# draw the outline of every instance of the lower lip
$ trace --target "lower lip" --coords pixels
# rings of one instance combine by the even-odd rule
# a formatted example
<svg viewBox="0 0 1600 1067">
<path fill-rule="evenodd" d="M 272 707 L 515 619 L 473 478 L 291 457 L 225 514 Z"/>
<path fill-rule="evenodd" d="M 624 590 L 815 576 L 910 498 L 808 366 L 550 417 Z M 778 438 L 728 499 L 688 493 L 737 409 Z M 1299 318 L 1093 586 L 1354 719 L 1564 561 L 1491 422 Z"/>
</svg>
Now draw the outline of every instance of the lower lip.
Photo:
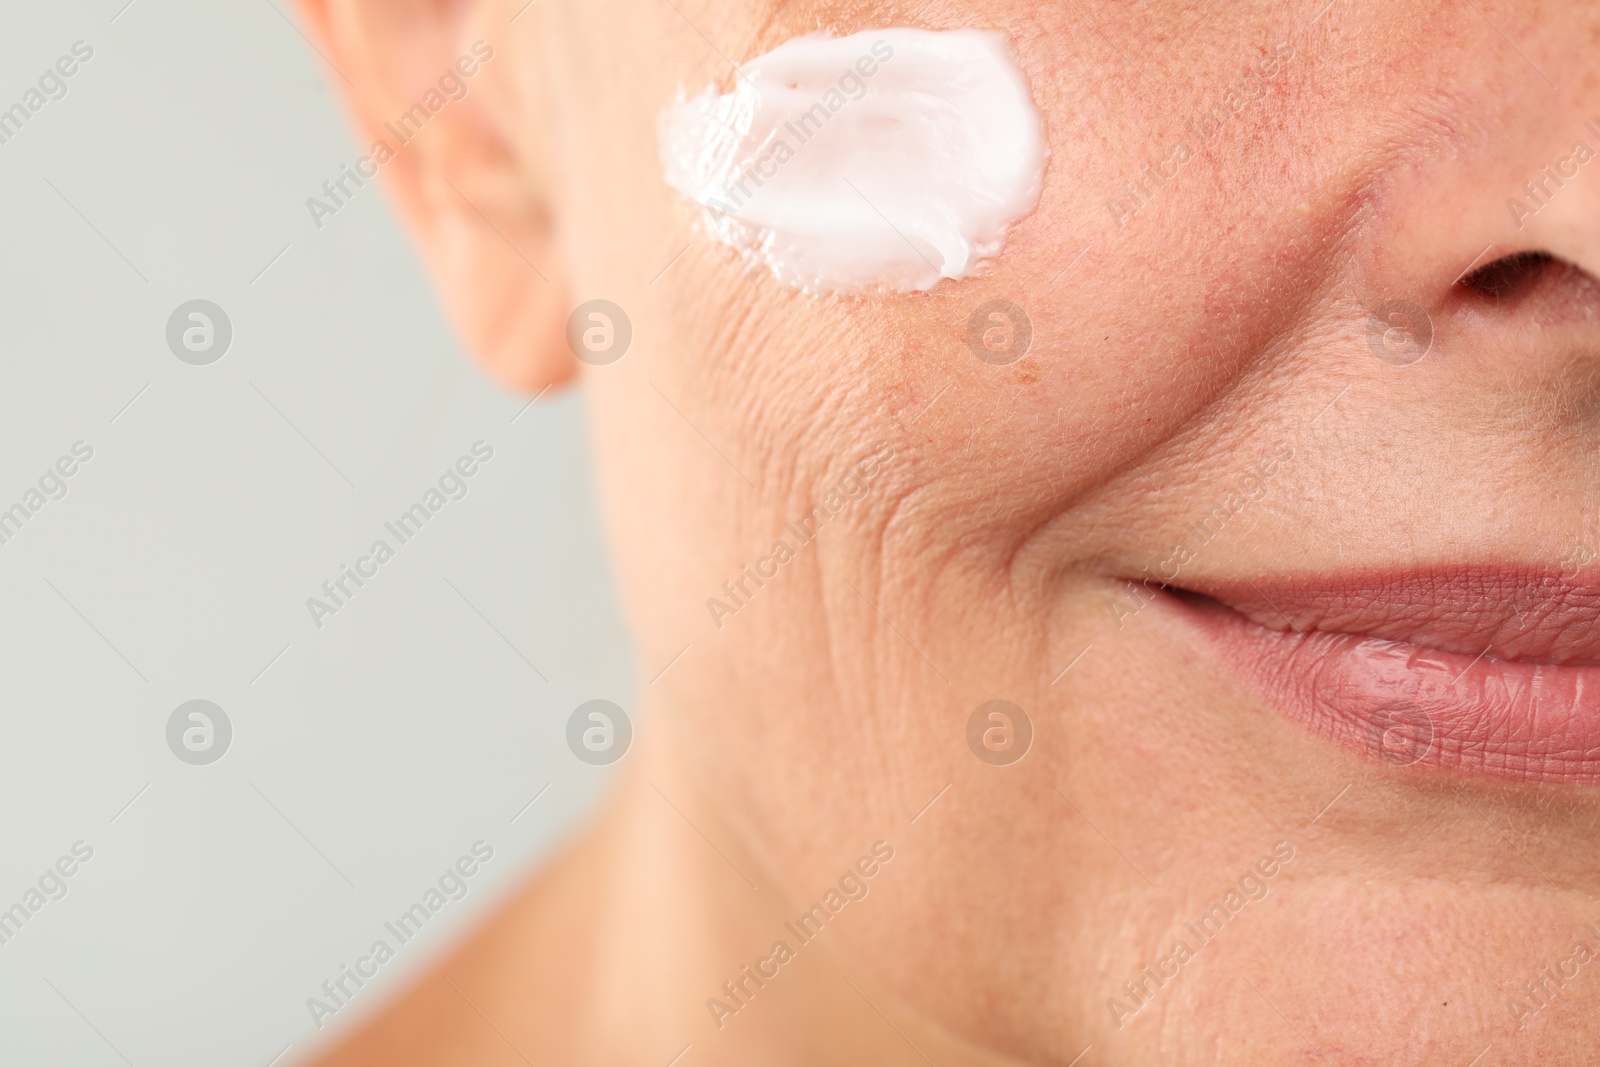
<svg viewBox="0 0 1600 1067">
<path fill-rule="evenodd" d="M 1164 596 L 1203 630 L 1238 674 L 1262 697 L 1318 736 L 1384 763 L 1539 783 L 1600 785 L 1600 667 L 1510 661 L 1465 655 L 1357 635 L 1316 631 L 1301 634 L 1268 629 L 1216 602 L 1203 598 Z"/>
</svg>

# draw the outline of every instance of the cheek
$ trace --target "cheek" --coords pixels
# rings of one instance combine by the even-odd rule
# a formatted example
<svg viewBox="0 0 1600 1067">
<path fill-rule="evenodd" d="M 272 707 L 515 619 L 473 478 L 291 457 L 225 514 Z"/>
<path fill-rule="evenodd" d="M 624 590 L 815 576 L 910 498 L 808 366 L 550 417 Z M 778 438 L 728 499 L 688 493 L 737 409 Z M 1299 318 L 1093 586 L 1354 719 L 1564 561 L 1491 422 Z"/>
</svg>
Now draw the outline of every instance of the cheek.
<svg viewBox="0 0 1600 1067">
<path fill-rule="evenodd" d="M 710 232 L 790 287 L 813 292 L 919 291 L 976 273 L 978 261 L 999 253 L 1007 227 L 1036 205 L 1045 153 L 1038 111 L 1002 32 L 948 32 L 908 28 L 877 28 L 836 38 L 807 32 L 743 63 L 736 83 L 724 95 L 711 90 L 673 106 L 664 122 L 660 146 L 666 181 L 689 202 L 709 210 Z M 871 82 L 839 73 L 877 60 Z"/>
</svg>

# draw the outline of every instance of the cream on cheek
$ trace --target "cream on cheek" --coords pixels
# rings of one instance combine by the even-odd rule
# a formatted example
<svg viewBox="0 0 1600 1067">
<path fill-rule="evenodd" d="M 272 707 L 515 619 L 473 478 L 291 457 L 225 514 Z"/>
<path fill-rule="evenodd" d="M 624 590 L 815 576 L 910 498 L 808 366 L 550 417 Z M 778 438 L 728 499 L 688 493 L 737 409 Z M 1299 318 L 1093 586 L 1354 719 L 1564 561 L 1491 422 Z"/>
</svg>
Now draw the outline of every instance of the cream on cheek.
<svg viewBox="0 0 1600 1067">
<path fill-rule="evenodd" d="M 935 31 L 899 28 L 863 32 L 840 38 L 815 33 L 793 39 L 743 65 L 729 93 L 710 90 L 674 105 L 662 119 L 661 155 L 668 184 L 703 207 L 710 232 L 789 285 L 810 291 L 927 290 L 943 278 L 961 279 L 974 273 L 980 261 L 999 253 L 1009 226 L 1037 205 L 1047 152 L 1040 117 L 1025 79 L 1010 56 L 1004 35 L 995 31 Z"/>
</svg>

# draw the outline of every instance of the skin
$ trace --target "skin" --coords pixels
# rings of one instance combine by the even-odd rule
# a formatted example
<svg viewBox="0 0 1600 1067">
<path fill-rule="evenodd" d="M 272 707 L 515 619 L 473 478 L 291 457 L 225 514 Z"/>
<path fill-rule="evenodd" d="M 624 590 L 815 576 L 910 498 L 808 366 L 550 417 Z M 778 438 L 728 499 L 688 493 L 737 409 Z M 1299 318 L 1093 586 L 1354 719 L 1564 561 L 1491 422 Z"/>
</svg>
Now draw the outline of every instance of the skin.
<svg viewBox="0 0 1600 1067">
<path fill-rule="evenodd" d="M 1452 1064 L 1591 1064 L 1600 1026 L 1600 961 L 1583 966 L 1519 1026 L 1508 1000 L 1584 942 L 1600 953 L 1596 792 L 1431 773 L 1328 746 L 1261 702 L 1175 612 L 1122 591 L 1281 445 L 1293 453 L 1184 572 L 1213 578 L 1470 561 L 1556 565 L 1585 543 L 1600 370 L 1600 161 L 1518 221 L 1506 202 L 1600 123 L 1600 7 L 1571 1 L 1229 3 L 850 2 L 694 0 L 478 0 L 303 0 L 307 20 L 368 142 L 479 38 L 496 56 L 383 172 L 464 337 L 495 375 L 528 392 L 574 377 L 565 319 L 578 302 L 602 296 L 627 309 L 635 339 L 619 363 L 582 369 L 608 531 L 640 658 L 639 732 L 606 812 L 478 934 L 320 1061 L 334 1065 L 570 1063 L 689 1064 L 1071 1064 L 1213 1064 Z M 814 298 L 783 288 L 710 239 L 661 179 L 654 130 L 665 106 L 798 33 L 894 26 L 1003 28 L 1035 92 L 1051 151 L 1040 202 L 981 276 L 918 294 Z M 879 840 L 895 850 L 868 888 L 720 1029 L 706 1005 Z M 881 445 L 891 449 L 864 491 L 719 628 L 705 603 Z M 1109 201 L 1280 41 L 1294 56 L 1119 227 Z M 1294 857 L 1136 1013 L 1119 1021 L 1110 1004 L 1277 845 Z M 994 698 L 1025 708 L 1036 734 L 1025 759 L 1003 768 L 976 760 L 964 737 L 972 709 Z M 1035 332 L 1026 356 L 1004 367 L 978 360 L 964 340 L 968 316 L 991 298 L 1021 305 Z M 1404 367 L 1374 357 L 1367 315 L 1387 300 L 1411 300 L 1433 323 L 1429 355 Z M 1561 262 L 1498 298 L 1457 281 L 1467 269 L 1535 250 Z"/>
</svg>

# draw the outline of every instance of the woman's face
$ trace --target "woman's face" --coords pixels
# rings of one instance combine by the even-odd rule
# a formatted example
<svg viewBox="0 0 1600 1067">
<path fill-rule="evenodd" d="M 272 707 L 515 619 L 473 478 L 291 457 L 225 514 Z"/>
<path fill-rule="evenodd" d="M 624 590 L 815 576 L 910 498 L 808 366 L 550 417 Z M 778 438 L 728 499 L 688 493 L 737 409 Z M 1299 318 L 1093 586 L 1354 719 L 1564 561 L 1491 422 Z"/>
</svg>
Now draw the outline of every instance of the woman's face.
<svg viewBox="0 0 1600 1067">
<path fill-rule="evenodd" d="M 1600 7 L 1574 2 L 945 2 L 540 1 L 517 17 L 511 1 L 476 13 L 471 33 L 496 43 L 495 135 L 550 228 L 535 256 L 549 282 L 504 259 L 535 319 L 504 333 L 560 339 L 571 308 L 601 298 L 625 310 L 633 341 L 620 361 L 583 368 L 612 546 L 638 641 L 647 724 L 772 884 L 803 906 L 878 838 L 897 855 L 838 944 L 915 1012 L 988 1049 L 1063 1067 L 1091 1043 L 1098 1062 L 1420 1062 L 1577 1063 L 1597 1032 L 1600 960 L 1599 747 L 1591 643 L 1600 589 L 1593 439 L 1600 401 Z M 796 34 L 900 26 L 1001 29 L 1036 96 L 1050 152 L 1039 202 L 980 276 L 909 294 L 805 296 L 744 265 L 663 182 L 656 135 L 662 111 Z M 456 292 L 456 313 L 470 325 L 494 317 Z M 483 343 L 492 363 L 517 365 L 516 347 Z"/>
</svg>

